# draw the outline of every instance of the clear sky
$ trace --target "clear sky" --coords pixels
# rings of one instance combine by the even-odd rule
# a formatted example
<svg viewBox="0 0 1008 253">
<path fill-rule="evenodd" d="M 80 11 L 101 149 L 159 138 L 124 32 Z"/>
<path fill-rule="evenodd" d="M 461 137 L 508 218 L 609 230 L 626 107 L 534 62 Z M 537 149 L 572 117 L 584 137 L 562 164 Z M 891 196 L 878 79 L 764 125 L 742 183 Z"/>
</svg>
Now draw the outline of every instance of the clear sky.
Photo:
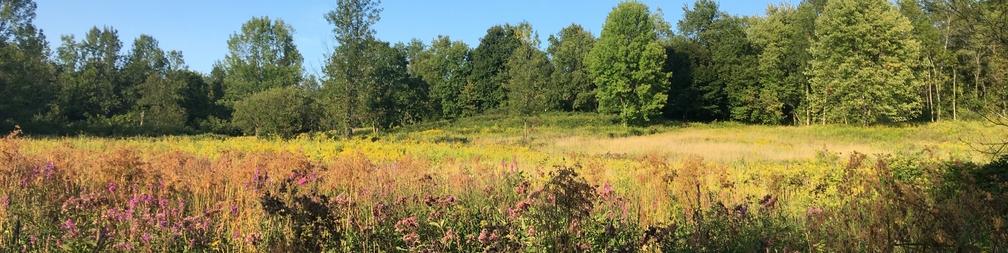
<svg viewBox="0 0 1008 253">
<path fill-rule="evenodd" d="M 164 50 L 181 50 L 187 63 L 194 70 L 208 72 L 216 61 L 223 58 L 227 52 L 226 40 L 250 17 L 263 16 L 283 19 L 295 28 L 295 43 L 305 59 L 304 66 L 309 73 L 319 73 L 325 57 L 335 44 L 331 36 L 331 27 L 322 16 L 335 7 L 335 0 L 98 0 L 91 1 L 72 0 L 38 0 L 36 25 L 43 29 L 53 49 L 59 46 L 61 34 L 74 34 L 78 39 L 93 26 L 113 26 L 117 31 L 127 50 L 138 35 L 147 34 L 154 36 Z M 607 13 L 620 1 L 611 0 L 383 0 L 382 20 L 376 26 L 377 36 L 383 40 L 393 42 L 408 41 L 415 37 L 427 41 L 442 33 L 456 40 L 462 40 L 474 48 L 490 25 L 528 21 L 543 39 L 572 23 L 578 23 L 598 35 Z M 798 0 L 736 0 L 721 2 L 722 10 L 737 15 L 761 15 L 769 4 L 794 3 Z M 661 8 L 667 20 L 674 24 L 681 18 L 683 5 L 692 4 L 693 0 L 644 0 L 652 9 Z"/>
</svg>

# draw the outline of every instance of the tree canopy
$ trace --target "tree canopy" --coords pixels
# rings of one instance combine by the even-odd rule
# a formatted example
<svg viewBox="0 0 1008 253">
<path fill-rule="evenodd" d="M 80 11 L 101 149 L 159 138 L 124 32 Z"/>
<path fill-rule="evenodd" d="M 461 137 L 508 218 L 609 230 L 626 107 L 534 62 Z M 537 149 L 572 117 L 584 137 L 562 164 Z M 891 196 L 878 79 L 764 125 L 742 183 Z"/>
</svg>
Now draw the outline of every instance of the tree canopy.
<svg viewBox="0 0 1008 253">
<path fill-rule="evenodd" d="M 592 112 L 614 115 L 625 124 L 649 124 L 662 121 L 732 121 L 761 124 L 896 124 L 982 118 L 1008 114 L 1008 21 L 1004 18 L 1008 5 L 1002 1 L 918 0 L 804 0 L 797 4 L 770 5 L 762 15 L 740 16 L 724 11 L 715 0 L 698 0 L 684 7 L 682 19 L 674 22 L 639 1 L 620 2 L 608 15 L 600 31 L 590 31 L 580 24 L 571 24 L 543 38 L 526 22 L 491 25 L 475 46 L 444 34 L 429 41 L 383 41 L 375 34 L 383 9 L 379 0 L 338 0 L 334 9 L 319 19 L 331 23 L 333 47 L 319 70 L 304 69 L 304 58 L 295 44 L 295 29 L 286 21 L 263 16 L 250 18 L 227 40 L 227 52 L 208 74 L 188 69 L 181 51 L 161 47 L 155 37 L 144 33 L 124 43 L 117 28 L 97 25 L 80 36 L 62 35 L 58 44 L 51 50 L 41 29 L 35 26 L 37 4 L 32 0 L 0 1 L 0 109 L 0 131 L 20 125 L 32 134 L 154 135 L 207 133 L 291 136 L 304 131 L 332 131 L 347 138 L 366 128 L 377 132 L 425 121 L 452 120 L 484 114 L 516 114 L 527 116 L 547 111 Z"/>
<path fill-rule="evenodd" d="M 300 83 L 302 79 L 302 63 L 303 59 L 294 42 L 293 28 L 281 19 L 274 20 L 267 17 L 255 17 L 243 24 L 240 31 L 232 35 L 227 43 L 229 51 L 223 62 L 223 68 L 227 74 L 224 80 L 225 100 L 232 101 L 237 100 L 251 94 L 273 88 L 291 86 Z"/>
<path fill-rule="evenodd" d="M 596 93 L 599 112 L 619 115 L 624 123 L 641 123 L 656 120 L 667 100 L 667 83 L 668 73 L 663 71 L 663 64 L 667 57 L 663 48 L 658 41 L 656 29 L 647 6 L 636 2 L 624 2 L 615 7 L 607 18 L 598 42 L 588 55 L 588 68 L 595 82 L 598 86 Z"/>
<path fill-rule="evenodd" d="M 552 107 L 562 110 L 575 111 L 596 111 L 595 85 L 587 69 L 585 61 L 595 42 L 594 36 L 580 25 L 572 24 L 562 29 L 558 34 L 549 36 L 549 46 L 547 50 L 551 59 L 553 70 L 550 78 L 553 83 L 551 96 L 555 102 Z"/>
<path fill-rule="evenodd" d="M 909 20 L 903 16 L 886 0 L 830 0 L 816 22 L 816 40 L 810 49 L 812 56 L 811 65 L 808 71 L 812 88 L 811 106 L 819 115 L 821 121 L 860 124 L 869 124 L 881 122 L 901 122 L 913 119 L 921 113 L 921 97 L 917 94 L 920 84 L 914 72 L 918 64 L 921 44 L 913 37 L 913 27 Z"/>
</svg>

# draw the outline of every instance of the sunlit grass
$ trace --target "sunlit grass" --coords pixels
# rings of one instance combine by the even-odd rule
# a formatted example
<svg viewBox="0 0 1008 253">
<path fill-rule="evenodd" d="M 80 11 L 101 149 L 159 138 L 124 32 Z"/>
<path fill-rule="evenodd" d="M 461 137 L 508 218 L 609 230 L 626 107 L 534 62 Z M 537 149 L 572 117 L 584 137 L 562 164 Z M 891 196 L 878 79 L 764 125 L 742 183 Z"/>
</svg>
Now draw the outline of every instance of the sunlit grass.
<svg viewBox="0 0 1008 253">
<path fill-rule="evenodd" d="M 936 184 L 949 184 L 944 167 L 963 163 L 963 159 L 985 162 L 988 158 L 969 147 L 964 140 L 1004 136 L 1005 132 L 978 122 L 952 122 L 893 127 L 813 126 L 799 127 L 753 126 L 728 123 L 692 124 L 670 123 L 645 127 L 621 126 L 595 114 L 561 114 L 536 117 L 528 130 L 521 118 L 489 116 L 448 123 L 433 123 L 347 140 L 330 138 L 322 134 L 305 134 L 292 139 L 205 136 L 115 139 L 87 137 L 4 139 L 0 148 L 0 200 L 37 201 L 39 205 L 0 205 L 0 232 L 13 235 L 13 227 L 26 216 L 62 221 L 73 219 L 93 234 L 101 228 L 129 231 L 126 226 L 137 226 L 170 242 L 171 234 L 143 224 L 102 221 L 108 210 L 118 210 L 146 195 L 182 202 L 187 206 L 175 219 L 206 220 L 212 229 L 188 228 L 186 235 L 205 241 L 207 249 L 241 251 L 295 249 L 303 225 L 269 210 L 263 201 L 287 194 L 282 200 L 306 194 L 333 211 L 336 220 L 346 236 L 359 236 L 347 250 L 384 250 L 416 246 L 407 233 L 422 233 L 426 245 L 444 250 L 469 251 L 498 247 L 476 239 L 488 231 L 519 231 L 546 226 L 552 218 L 516 217 L 511 212 L 533 197 L 513 184 L 528 179 L 529 188 L 543 188 L 564 168 L 572 168 L 591 190 L 618 197 L 597 203 L 592 215 L 624 213 L 619 224 L 630 224 L 627 241 L 675 249 L 702 247 L 736 241 L 739 247 L 759 246 L 736 236 L 747 236 L 756 241 L 771 237 L 798 241 L 784 244 L 819 249 L 832 249 L 851 240 L 878 239 L 869 228 L 894 217 L 904 218 L 903 222 L 919 222 L 922 218 L 895 211 L 899 208 L 918 208 L 937 215 L 949 212 L 963 218 L 988 208 L 957 210 L 966 204 L 929 195 L 941 190 Z M 732 227 L 721 241 L 694 242 L 688 236 L 637 242 L 646 230 L 662 228 L 689 234 L 727 219 Z M 101 208 L 59 213 L 41 211 L 90 194 L 104 196 Z M 116 237 L 119 249 L 180 249 L 170 245 L 143 243 L 138 234 L 131 237 Z M 49 240 L 68 239 L 60 224 L 42 223 L 41 230 L 29 230 Z M 969 189 L 970 204 L 1001 203 L 993 191 Z M 421 198 L 458 198 L 458 208 L 439 210 L 421 202 Z M 405 230 L 397 222 L 419 217 L 438 224 Z M 450 245 L 439 242 L 449 226 L 468 238 Z M 998 216 L 983 216 L 981 224 L 994 225 L 990 245 L 999 245 Z M 532 248 L 550 240 L 525 234 L 520 244 Z M 812 218 L 821 217 L 847 231 L 822 230 Z M 863 244 L 860 249 L 878 249 L 895 241 L 876 241 Z M 393 206 L 388 217 L 375 214 L 375 208 Z M 55 167 L 56 180 L 44 176 L 48 167 Z M 776 228 L 808 233 L 798 238 Z M 926 227 L 911 231 L 920 234 L 937 233 Z M 441 211 L 450 212 L 452 219 L 436 215 Z M 548 215 L 556 210 L 548 208 L 537 211 Z M 938 238 L 936 244 L 951 243 L 949 239 Z M 78 242 L 93 243 L 90 239 L 75 237 Z M 764 224 L 747 219 L 772 219 Z M 979 225 L 968 225 L 974 229 L 990 229 Z M 850 220 L 856 215 L 869 220 Z M 967 226 L 954 222 L 953 229 Z"/>
</svg>

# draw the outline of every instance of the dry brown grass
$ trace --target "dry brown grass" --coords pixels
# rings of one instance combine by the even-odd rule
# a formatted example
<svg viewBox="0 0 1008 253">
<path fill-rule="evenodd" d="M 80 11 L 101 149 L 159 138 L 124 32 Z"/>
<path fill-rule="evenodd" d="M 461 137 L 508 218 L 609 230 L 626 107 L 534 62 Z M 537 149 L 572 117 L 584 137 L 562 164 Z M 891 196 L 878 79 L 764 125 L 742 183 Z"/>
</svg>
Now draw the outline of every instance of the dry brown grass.
<svg viewBox="0 0 1008 253">
<path fill-rule="evenodd" d="M 730 162 L 743 161 L 794 161 L 810 159 L 825 151 L 847 155 L 855 152 L 871 154 L 894 153 L 912 150 L 931 149 L 940 150 L 944 155 L 961 156 L 972 158 L 977 155 L 964 140 L 986 136 L 1005 135 L 992 128 L 985 128 L 964 123 L 948 123 L 932 125 L 897 128 L 884 127 L 870 128 L 824 126 L 804 127 L 757 126 L 705 127 L 686 127 L 652 135 L 613 138 L 601 136 L 587 136 L 581 135 L 562 137 L 542 141 L 544 150 L 565 153 L 578 153 L 592 155 L 625 155 L 638 157 L 655 154 L 676 158 L 698 156 L 710 161 Z"/>
</svg>

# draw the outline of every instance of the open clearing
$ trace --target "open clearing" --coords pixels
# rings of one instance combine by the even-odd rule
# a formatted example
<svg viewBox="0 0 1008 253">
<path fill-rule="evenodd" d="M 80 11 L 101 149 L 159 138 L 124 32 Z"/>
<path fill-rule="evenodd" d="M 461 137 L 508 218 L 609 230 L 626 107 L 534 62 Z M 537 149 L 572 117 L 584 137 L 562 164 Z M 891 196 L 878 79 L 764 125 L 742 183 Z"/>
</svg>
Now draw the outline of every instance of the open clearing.
<svg viewBox="0 0 1008 253">
<path fill-rule="evenodd" d="M 833 126 L 781 127 L 728 124 L 664 124 L 645 127 L 626 127 L 596 114 L 552 114 L 529 120 L 503 116 L 489 116 L 420 125 L 380 134 L 363 134 L 351 140 L 332 139 L 327 133 L 306 134 L 290 139 L 211 136 L 103 138 L 87 137 L 6 137 L 0 143 L 0 227 L 7 239 L 17 232 L 50 239 L 73 238 L 78 243 L 88 243 L 91 237 L 70 237 L 79 233 L 115 233 L 110 244 L 141 243 L 132 233 L 147 233 L 168 242 L 181 235 L 212 251 L 259 251 L 289 247 L 294 242 L 348 250 L 401 248 L 419 244 L 460 251 L 476 251 L 501 243 L 544 243 L 555 240 L 603 241 L 615 249 L 695 249 L 699 247 L 752 248 L 772 239 L 790 247 L 837 248 L 855 241 L 876 240 L 865 247 L 887 247 L 885 239 L 872 232 L 882 224 L 902 224 L 885 228 L 918 236 L 945 234 L 989 237 L 994 248 L 1008 236 L 1001 227 L 1007 191 L 988 183 L 1003 169 L 968 144 L 968 140 L 1005 138 L 1005 131 L 977 122 L 958 122 L 899 127 L 855 127 Z M 332 245 L 334 236 L 298 237 L 318 230 L 342 238 L 357 238 L 345 245 Z M 24 232 L 19 232 L 21 220 L 38 221 Z M 683 236 L 650 238 L 654 230 Z M 708 232 L 715 236 L 703 241 L 685 241 Z M 45 213 L 38 210 L 69 210 L 63 213 Z M 557 234 L 538 234 L 533 231 L 562 231 Z M 917 221 L 939 221 L 940 227 Z M 931 241 L 935 245 L 950 245 L 948 241 Z"/>
</svg>

